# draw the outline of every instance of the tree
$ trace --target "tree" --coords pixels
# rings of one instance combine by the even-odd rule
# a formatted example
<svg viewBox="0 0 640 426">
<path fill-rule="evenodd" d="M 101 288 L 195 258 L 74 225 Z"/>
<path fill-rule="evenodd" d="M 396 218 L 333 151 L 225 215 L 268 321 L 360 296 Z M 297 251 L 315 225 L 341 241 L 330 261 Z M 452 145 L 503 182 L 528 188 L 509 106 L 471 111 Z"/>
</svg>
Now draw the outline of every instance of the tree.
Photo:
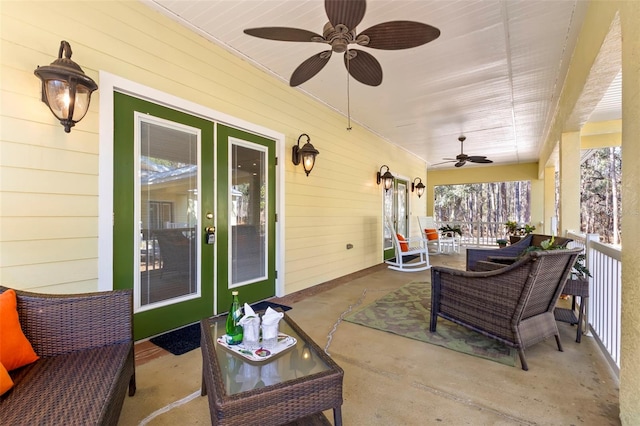
<svg viewBox="0 0 640 426">
<path fill-rule="evenodd" d="M 589 151 L 581 167 L 581 231 L 587 233 L 598 233 L 604 243 L 620 244 L 620 238 L 621 196 L 620 192 L 622 165 L 621 160 L 621 147 L 612 147 Z"/>
</svg>

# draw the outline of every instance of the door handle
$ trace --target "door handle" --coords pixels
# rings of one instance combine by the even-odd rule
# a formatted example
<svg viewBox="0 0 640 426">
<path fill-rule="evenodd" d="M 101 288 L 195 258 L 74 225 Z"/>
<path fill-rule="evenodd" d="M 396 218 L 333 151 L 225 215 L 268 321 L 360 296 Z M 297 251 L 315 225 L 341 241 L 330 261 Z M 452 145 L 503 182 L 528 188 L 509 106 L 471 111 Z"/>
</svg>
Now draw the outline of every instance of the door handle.
<svg viewBox="0 0 640 426">
<path fill-rule="evenodd" d="M 214 226 L 210 226 L 205 228 L 205 243 L 211 245 L 215 243 L 215 228 Z"/>
</svg>

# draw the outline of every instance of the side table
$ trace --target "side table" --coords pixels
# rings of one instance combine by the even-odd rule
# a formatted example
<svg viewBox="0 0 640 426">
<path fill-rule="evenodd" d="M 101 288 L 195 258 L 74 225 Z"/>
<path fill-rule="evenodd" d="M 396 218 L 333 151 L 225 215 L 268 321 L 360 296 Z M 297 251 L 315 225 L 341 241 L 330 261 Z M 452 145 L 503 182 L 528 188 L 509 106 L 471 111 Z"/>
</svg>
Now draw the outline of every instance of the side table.
<svg viewBox="0 0 640 426">
<path fill-rule="evenodd" d="M 341 410 L 342 398 L 343 371 L 286 313 L 280 323 L 279 331 L 298 340 L 295 346 L 263 362 L 254 362 L 229 351 L 215 340 L 225 334 L 226 314 L 201 320 L 201 348 L 203 359 L 202 396 L 207 395 L 212 425 L 222 425 L 245 426 L 249 424 L 259 424 L 265 426 L 284 425 L 320 413 L 333 408 L 335 426 L 342 426 Z M 306 420 L 302 420 L 306 424 L 311 424 Z"/>
<path fill-rule="evenodd" d="M 571 309 L 563 308 L 554 308 L 554 316 L 557 321 L 560 321 L 578 325 L 577 330 L 576 342 L 580 343 L 583 328 L 584 314 L 589 295 L 589 279 L 567 279 L 562 294 L 570 295 L 572 296 Z M 580 297 L 579 315 L 577 319 L 575 313 L 576 301 L 576 297 Z"/>
</svg>

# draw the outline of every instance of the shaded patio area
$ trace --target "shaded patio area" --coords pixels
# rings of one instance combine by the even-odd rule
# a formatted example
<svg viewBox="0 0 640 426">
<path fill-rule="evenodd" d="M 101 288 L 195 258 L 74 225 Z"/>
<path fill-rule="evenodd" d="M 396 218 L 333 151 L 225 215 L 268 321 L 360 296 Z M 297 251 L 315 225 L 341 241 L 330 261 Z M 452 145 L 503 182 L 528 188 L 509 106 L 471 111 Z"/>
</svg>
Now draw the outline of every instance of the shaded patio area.
<svg viewBox="0 0 640 426">
<path fill-rule="evenodd" d="M 575 342 L 575 326 L 558 322 L 564 350 L 559 353 L 553 338 L 526 349 L 529 371 L 521 371 L 519 363 L 512 367 L 448 349 L 340 320 L 342 314 L 351 307 L 356 311 L 411 281 L 426 281 L 430 279 L 430 272 L 405 273 L 388 270 L 384 264 L 274 301 L 294 307 L 288 314 L 345 370 L 342 413 L 344 425 L 426 425 L 430 424 L 473 425 L 549 425 L 554 424 L 619 425 L 618 382 L 593 338 L 584 335 L 580 344 Z M 151 413 L 200 390 L 201 358 L 199 349 L 180 356 L 175 356 L 156 351 L 161 357 L 146 361 L 140 359 L 137 368 L 138 392 L 135 397 L 126 399 L 119 425 L 137 425 Z M 197 397 L 156 417 L 151 424 L 210 422 L 206 398 Z M 464 268 L 465 255 L 431 255 L 431 264 Z M 144 343 L 138 345 L 137 350 L 148 346 Z"/>
</svg>

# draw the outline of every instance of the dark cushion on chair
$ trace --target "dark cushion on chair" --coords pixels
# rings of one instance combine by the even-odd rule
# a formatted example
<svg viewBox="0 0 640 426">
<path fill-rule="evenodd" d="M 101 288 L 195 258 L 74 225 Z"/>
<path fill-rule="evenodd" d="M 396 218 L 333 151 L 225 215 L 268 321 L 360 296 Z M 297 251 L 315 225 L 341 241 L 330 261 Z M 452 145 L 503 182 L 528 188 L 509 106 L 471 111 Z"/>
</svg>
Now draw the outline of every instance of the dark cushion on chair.
<svg viewBox="0 0 640 426">
<path fill-rule="evenodd" d="M 129 382 L 127 375 L 125 380 L 119 380 L 122 376 L 121 372 L 126 366 L 127 355 L 131 348 L 131 343 L 123 343 L 50 357 L 44 357 L 34 363 L 12 371 L 11 376 L 16 386 L 0 398 L 0 424 L 8 425 L 17 424 L 43 425 L 86 424 L 116 424 L 124 398 L 114 401 L 111 406 L 105 403 L 115 386 L 124 387 L 119 394 L 124 395 Z M 53 410 L 47 409 L 48 405 L 55 406 Z M 113 415 L 118 416 L 107 421 Z M 5 408 L 11 405 L 11 410 Z"/>
</svg>

